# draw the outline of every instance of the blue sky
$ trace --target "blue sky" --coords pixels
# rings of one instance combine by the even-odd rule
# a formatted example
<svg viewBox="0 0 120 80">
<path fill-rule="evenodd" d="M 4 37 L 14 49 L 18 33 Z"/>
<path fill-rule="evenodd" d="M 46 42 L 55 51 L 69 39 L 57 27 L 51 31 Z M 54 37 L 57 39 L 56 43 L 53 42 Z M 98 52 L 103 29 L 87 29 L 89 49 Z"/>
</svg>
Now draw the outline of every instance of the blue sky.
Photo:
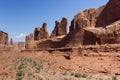
<svg viewBox="0 0 120 80">
<path fill-rule="evenodd" d="M 34 32 L 34 28 L 39 26 L 41 27 L 44 21 L 45 22 L 47 23 L 47 27 L 49 34 L 50 34 L 53 29 L 55 25 L 55 20 L 59 20 L 59 21 L 64 17 L 68 18 L 69 24 L 70 26 L 70 23 L 74 16 L 75 15 L 79 12 L 80 12 L 85 9 L 94 8 L 96 8 L 102 5 L 107 3 L 109 1 L 107 0 L 0 0 L 0 30 L 2 30 L 8 33 L 10 38 L 11 36 L 15 42 L 18 41 L 24 41 L 24 36 L 29 33 Z"/>
</svg>

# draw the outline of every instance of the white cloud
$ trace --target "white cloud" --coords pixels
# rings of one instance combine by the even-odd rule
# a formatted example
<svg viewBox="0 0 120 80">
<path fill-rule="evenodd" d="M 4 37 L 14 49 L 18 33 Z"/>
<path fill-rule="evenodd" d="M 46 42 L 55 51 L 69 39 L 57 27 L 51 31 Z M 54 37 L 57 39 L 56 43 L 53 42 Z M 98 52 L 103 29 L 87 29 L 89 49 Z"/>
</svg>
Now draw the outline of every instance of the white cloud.
<svg viewBox="0 0 120 80">
<path fill-rule="evenodd" d="M 17 38 L 24 38 L 26 35 L 27 34 L 21 33 L 20 34 L 15 36 Z"/>
</svg>

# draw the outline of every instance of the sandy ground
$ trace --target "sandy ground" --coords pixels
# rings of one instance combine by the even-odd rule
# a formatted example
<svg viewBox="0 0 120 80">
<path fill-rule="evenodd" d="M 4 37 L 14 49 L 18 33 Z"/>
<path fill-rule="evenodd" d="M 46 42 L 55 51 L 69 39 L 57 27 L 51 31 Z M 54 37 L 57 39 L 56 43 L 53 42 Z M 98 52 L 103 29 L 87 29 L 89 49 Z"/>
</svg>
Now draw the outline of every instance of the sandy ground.
<svg viewBox="0 0 120 80">
<path fill-rule="evenodd" d="M 70 60 L 66 58 L 68 56 L 67 52 L 63 52 L 55 51 L 50 53 L 47 51 L 0 51 L 0 80 L 120 80 L 120 52 L 101 52 L 85 51 L 81 52 L 83 53 L 82 55 L 78 55 L 78 52 L 74 52 L 70 53 Z M 23 74 L 20 74 L 20 71 L 23 71 Z M 43 64 L 42 65 L 42 66 L 39 65 Z M 26 67 L 23 67 L 24 66 Z"/>
</svg>

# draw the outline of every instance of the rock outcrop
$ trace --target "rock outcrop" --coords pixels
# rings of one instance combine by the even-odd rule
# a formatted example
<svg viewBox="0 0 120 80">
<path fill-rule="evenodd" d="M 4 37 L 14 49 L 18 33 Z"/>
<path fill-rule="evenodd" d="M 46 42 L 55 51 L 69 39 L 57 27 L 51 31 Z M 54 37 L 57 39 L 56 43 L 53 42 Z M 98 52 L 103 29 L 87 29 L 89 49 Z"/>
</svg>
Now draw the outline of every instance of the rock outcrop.
<svg viewBox="0 0 120 80">
<path fill-rule="evenodd" d="M 34 35 L 35 34 L 31 33 L 30 34 L 26 36 L 25 44 L 25 48 L 28 49 L 34 49 L 36 44 L 34 42 Z"/>
<path fill-rule="evenodd" d="M 67 18 L 62 18 L 61 22 L 57 21 L 55 21 L 55 27 L 53 31 L 52 32 L 51 36 L 49 37 L 53 38 L 57 36 L 66 35 L 67 33 L 67 28 L 68 22 Z"/>
<path fill-rule="evenodd" d="M 82 11 L 84 12 L 79 13 L 76 15 L 75 16 L 71 23 L 70 30 L 70 32 L 74 30 L 79 30 L 77 29 L 81 28 L 79 29 L 89 27 L 94 28 L 96 24 L 97 18 L 99 14 L 102 10 L 101 11 L 97 9 L 93 8 L 90 9 Z M 103 7 L 99 8 L 101 9 L 105 8 Z"/>
<path fill-rule="evenodd" d="M 25 47 L 25 42 L 18 42 L 18 49 L 24 49 Z"/>
<path fill-rule="evenodd" d="M 50 37 L 49 36 L 47 29 L 47 24 L 45 23 L 44 22 L 42 28 L 38 27 L 39 28 L 35 28 L 34 33 L 34 40 L 46 39 Z"/>
<path fill-rule="evenodd" d="M 10 39 L 10 45 L 12 46 L 13 45 L 13 41 L 11 37 Z"/>
<path fill-rule="evenodd" d="M 37 42 L 33 42 L 36 44 L 36 48 L 39 49 L 53 48 L 68 47 L 73 47 L 83 45 L 88 45 L 105 44 L 111 44 L 120 43 L 120 11 L 120 1 L 118 0 L 109 0 L 109 3 L 108 1 L 107 5 L 102 6 L 97 9 L 92 8 L 87 10 L 85 10 L 82 12 L 77 14 L 71 22 L 70 29 L 69 33 L 67 35 L 67 19 L 65 18 L 62 19 L 61 22 L 57 21 L 55 21 L 55 27 L 49 39 L 45 39 L 42 37 L 37 37 L 39 33 L 39 31 L 41 35 L 44 36 L 40 30 L 42 29 L 40 28 L 36 28 L 35 31 L 35 40 L 44 39 Z M 66 35 L 66 36 L 59 38 L 57 38 L 61 36 L 62 35 Z"/>
<path fill-rule="evenodd" d="M 97 24 L 96 22 L 96 27 L 104 27 L 111 24 L 112 23 L 116 21 L 120 20 L 120 0 L 109 0 L 108 4 L 106 6 L 98 17 Z"/>
<path fill-rule="evenodd" d="M 32 40 L 34 40 L 34 35 L 35 34 L 31 33 L 30 34 L 26 36 L 26 42 Z"/>
<path fill-rule="evenodd" d="M 120 35 L 119 37 L 120 29 L 119 31 L 120 27 L 119 24 L 120 24 L 118 20 L 120 20 L 120 16 L 118 11 L 120 10 L 120 6 L 117 4 L 119 4 L 119 0 L 110 0 L 106 6 L 103 6 L 97 9 L 92 9 L 86 10 L 82 12 L 77 14 L 74 18 L 71 23 L 70 30 L 70 31 L 67 36 L 63 38 L 60 42 L 61 45 L 59 45 L 60 47 L 71 46 L 88 45 L 95 44 L 93 45 L 98 44 L 103 44 L 110 43 L 108 44 L 116 43 L 120 43 Z M 99 23 L 101 26 L 100 28 L 96 28 Z M 110 7 L 112 7 L 113 5 L 114 9 Z M 116 4 L 111 4 L 114 3 Z M 113 17 L 112 15 L 113 13 Z M 104 22 L 106 23 L 103 23 Z M 114 22 L 116 23 L 113 23 Z"/>
<path fill-rule="evenodd" d="M 8 34 L 7 33 L 0 30 L 0 44 L 4 45 L 8 45 Z"/>
</svg>

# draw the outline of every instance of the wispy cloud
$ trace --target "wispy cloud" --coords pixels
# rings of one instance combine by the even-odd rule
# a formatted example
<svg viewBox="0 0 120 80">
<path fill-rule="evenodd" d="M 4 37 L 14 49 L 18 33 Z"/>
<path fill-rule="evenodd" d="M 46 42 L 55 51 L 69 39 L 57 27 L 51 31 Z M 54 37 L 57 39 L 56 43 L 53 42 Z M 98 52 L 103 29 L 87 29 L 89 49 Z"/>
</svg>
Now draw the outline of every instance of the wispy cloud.
<svg viewBox="0 0 120 80">
<path fill-rule="evenodd" d="M 24 38 L 26 35 L 27 34 L 21 33 L 20 34 L 15 36 L 17 38 Z"/>
</svg>

